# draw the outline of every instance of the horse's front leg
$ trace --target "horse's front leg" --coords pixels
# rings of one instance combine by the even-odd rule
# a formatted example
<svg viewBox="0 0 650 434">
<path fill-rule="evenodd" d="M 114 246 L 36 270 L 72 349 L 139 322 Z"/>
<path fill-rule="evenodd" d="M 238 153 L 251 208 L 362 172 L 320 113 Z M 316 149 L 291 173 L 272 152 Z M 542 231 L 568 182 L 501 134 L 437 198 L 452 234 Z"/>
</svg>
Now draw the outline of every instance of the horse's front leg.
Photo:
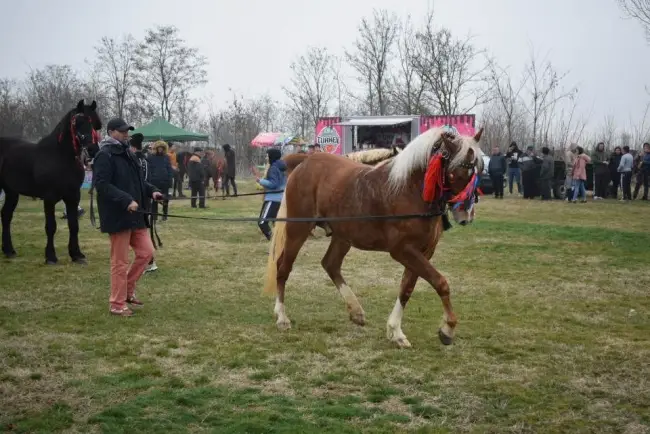
<svg viewBox="0 0 650 434">
<path fill-rule="evenodd" d="M 44 201 L 45 227 L 47 238 L 47 244 L 45 249 L 46 265 L 56 265 L 58 261 L 55 250 L 54 243 L 54 237 L 57 230 L 57 226 L 55 214 L 55 209 L 56 201 L 44 199 Z M 71 218 L 70 213 L 67 218 Z M 76 209 L 74 215 L 76 218 Z"/>
<path fill-rule="evenodd" d="M 403 265 L 413 273 L 427 281 L 437 292 L 442 302 L 444 311 L 441 325 L 438 333 L 441 341 L 444 345 L 449 345 L 452 343 L 457 320 L 451 306 L 449 286 L 446 278 L 437 271 L 429 261 L 432 254 L 423 253 L 412 247 L 408 246 L 399 251 L 391 252 L 391 256 Z"/>
<path fill-rule="evenodd" d="M 82 265 L 88 264 L 85 256 L 80 249 L 78 236 L 79 230 L 78 209 L 80 197 L 69 198 L 64 199 L 66 210 L 69 232 L 69 239 L 68 246 L 69 254 L 73 262 Z"/>
</svg>

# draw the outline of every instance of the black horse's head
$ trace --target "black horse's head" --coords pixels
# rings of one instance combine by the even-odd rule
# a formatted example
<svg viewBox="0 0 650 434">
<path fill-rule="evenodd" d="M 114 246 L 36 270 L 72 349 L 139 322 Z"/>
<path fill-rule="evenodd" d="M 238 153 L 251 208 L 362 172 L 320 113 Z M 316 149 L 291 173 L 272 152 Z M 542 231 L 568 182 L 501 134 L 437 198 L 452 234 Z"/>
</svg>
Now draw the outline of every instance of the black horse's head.
<svg viewBox="0 0 650 434">
<path fill-rule="evenodd" d="M 70 112 L 69 125 L 68 126 L 75 154 L 79 156 L 84 149 L 88 149 L 91 145 L 96 144 L 98 135 L 94 132 L 102 129 L 102 122 L 96 110 L 97 104 L 94 99 L 90 105 L 85 105 L 83 99 L 78 102 L 75 109 Z"/>
</svg>

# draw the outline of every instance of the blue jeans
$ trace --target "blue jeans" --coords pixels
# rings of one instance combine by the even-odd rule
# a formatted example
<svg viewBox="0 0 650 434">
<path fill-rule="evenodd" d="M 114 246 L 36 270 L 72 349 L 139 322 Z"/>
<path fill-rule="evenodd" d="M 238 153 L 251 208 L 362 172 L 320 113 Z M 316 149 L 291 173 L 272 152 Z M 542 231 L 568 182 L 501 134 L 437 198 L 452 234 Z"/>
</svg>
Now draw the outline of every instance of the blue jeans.
<svg viewBox="0 0 650 434">
<path fill-rule="evenodd" d="M 521 178 L 521 172 L 519 168 L 508 168 L 508 175 L 509 193 L 513 195 L 513 180 L 516 180 L 517 185 L 518 189 L 518 193 L 522 193 Z"/>
<path fill-rule="evenodd" d="M 582 200 L 586 200 L 585 180 L 575 179 L 574 179 L 572 184 L 573 188 L 573 196 L 572 201 L 576 201 L 579 195 L 584 199 Z"/>
</svg>

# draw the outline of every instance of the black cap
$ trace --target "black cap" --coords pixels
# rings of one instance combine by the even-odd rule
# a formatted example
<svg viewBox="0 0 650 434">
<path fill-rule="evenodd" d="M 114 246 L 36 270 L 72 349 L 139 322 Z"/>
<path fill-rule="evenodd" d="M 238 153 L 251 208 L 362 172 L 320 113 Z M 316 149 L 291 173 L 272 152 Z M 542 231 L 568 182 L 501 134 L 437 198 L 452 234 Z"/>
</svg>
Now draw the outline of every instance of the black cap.
<svg viewBox="0 0 650 434">
<path fill-rule="evenodd" d="M 194 150 L 195 153 L 201 152 L 204 150 L 200 147 L 195 147 Z"/>
<path fill-rule="evenodd" d="M 114 131 L 116 130 L 121 132 L 125 132 L 129 130 L 132 131 L 136 128 L 127 124 L 123 119 L 119 118 L 113 118 L 108 122 L 107 127 L 107 131 Z"/>
</svg>

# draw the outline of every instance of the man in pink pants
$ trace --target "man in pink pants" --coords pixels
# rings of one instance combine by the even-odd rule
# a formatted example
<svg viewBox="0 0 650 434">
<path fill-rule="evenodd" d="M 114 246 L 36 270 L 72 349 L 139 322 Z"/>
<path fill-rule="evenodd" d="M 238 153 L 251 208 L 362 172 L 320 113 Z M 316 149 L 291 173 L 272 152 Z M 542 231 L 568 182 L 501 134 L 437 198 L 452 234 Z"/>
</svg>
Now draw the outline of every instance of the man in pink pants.
<svg viewBox="0 0 650 434">
<path fill-rule="evenodd" d="M 162 193 L 146 181 L 138 159 L 130 149 L 128 141 L 128 131 L 135 129 L 120 118 L 109 120 L 107 127 L 107 135 L 100 144 L 100 150 L 95 157 L 93 167 L 93 180 L 97 194 L 97 204 L 100 221 L 100 228 L 103 233 L 109 234 L 111 249 L 111 280 L 110 313 L 119 316 L 130 316 L 134 314 L 127 305 L 142 307 L 143 303 L 135 297 L 136 284 L 154 254 L 154 248 L 147 229 L 149 224 L 146 212 L 150 211 L 150 199 L 158 200 L 163 198 Z M 129 268 L 129 246 L 133 248 L 135 255 L 134 263 Z"/>
</svg>

